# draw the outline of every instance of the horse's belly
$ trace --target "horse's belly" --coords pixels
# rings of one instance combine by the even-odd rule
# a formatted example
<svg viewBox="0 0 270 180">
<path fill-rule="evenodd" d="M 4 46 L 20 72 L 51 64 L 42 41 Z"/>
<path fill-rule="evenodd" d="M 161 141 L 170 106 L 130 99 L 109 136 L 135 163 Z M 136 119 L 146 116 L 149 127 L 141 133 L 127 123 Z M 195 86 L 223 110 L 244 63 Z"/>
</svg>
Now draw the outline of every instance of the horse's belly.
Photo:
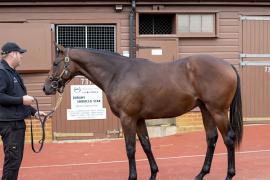
<svg viewBox="0 0 270 180">
<path fill-rule="evenodd" d="M 194 101 L 194 99 L 190 97 L 190 98 L 179 99 L 177 98 L 169 98 L 168 96 L 168 100 L 156 102 L 157 103 L 150 103 L 143 108 L 141 112 L 142 116 L 145 118 L 166 118 L 179 116 L 191 110 L 195 107 L 197 106 L 196 101 Z"/>
</svg>

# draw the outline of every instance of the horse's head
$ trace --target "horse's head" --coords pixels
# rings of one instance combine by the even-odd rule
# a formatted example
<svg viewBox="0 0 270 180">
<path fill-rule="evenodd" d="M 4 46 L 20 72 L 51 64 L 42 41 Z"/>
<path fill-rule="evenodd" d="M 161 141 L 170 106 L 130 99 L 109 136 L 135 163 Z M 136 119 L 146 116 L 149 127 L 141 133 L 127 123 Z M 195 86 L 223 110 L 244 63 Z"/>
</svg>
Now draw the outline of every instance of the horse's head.
<svg viewBox="0 0 270 180">
<path fill-rule="evenodd" d="M 55 44 L 59 50 L 57 54 L 56 58 L 49 73 L 49 75 L 46 79 L 44 85 L 43 90 L 46 95 L 55 94 L 57 90 L 61 94 L 64 90 L 65 85 L 73 78 L 75 73 L 74 66 L 74 62 L 72 62 L 72 60 L 69 55 L 69 48 L 65 49 L 63 46 L 59 45 Z"/>
</svg>

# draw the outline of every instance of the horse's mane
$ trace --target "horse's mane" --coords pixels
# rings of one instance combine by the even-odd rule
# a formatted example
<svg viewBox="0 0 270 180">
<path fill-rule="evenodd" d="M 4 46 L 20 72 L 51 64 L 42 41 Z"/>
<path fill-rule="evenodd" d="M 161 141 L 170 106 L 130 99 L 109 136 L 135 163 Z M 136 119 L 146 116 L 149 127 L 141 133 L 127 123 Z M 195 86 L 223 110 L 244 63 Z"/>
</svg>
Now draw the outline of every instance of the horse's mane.
<svg viewBox="0 0 270 180">
<path fill-rule="evenodd" d="M 114 52 L 107 50 L 100 50 L 92 48 L 72 48 L 75 49 L 85 50 L 90 52 L 97 53 L 107 55 L 119 56 L 123 56 L 122 55 L 116 52 Z"/>
</svg>

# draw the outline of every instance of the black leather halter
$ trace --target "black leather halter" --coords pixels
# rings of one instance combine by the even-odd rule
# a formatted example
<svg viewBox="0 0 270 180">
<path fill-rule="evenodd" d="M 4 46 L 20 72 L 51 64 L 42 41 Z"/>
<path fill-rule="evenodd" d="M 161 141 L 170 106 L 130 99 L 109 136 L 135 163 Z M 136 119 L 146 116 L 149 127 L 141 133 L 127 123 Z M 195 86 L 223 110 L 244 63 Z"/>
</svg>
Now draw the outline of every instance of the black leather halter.
<svg viewBox="0 0 270 180">
<path fill-rule="evenodd" d="M 49 80 L 51 81 L 51 86 L 55 91 L 56 89 L 59 93 L 63 93 L 63 92 L 65 85 L 69 82 L 65 82 L 65 84 L 63 80 L 63 75 L 69 73 L 68 67 L 70 63 L 70 58 L 68 54 L 69 54 L 69 47 L 67 50 L 67 56 L 65 56 L 64 61 L 64 68 L 62 72 L 61 72 L 59 76 L 52 76 L 54 75 L 49 76 Z"/>
</svg>

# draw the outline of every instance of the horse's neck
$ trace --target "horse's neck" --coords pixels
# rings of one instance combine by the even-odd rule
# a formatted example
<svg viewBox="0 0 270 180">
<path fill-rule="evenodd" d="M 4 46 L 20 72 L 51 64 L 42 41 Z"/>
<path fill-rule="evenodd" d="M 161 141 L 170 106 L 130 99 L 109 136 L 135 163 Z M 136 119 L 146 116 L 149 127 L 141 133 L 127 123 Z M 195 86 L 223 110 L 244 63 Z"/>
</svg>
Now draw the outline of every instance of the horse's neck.
<svg viewBox="0 0 270 180">
<path fill-rule="evenodd" d="M 80 69 L 80 73 L 86 77 L 95 84 L 100 87 L 103 91 L 107 90 L 115 74 L 119 72 L 119 68 L 122 66 L 120 60 L 117 60 L 115 56 L 109 57 L 109 55 L 97 53 L 95 52 L 86 52 L 89 54 L 85 56 L 81 56 L 78 63 L 79 63 L 81 67 Z"/>
</svg>

